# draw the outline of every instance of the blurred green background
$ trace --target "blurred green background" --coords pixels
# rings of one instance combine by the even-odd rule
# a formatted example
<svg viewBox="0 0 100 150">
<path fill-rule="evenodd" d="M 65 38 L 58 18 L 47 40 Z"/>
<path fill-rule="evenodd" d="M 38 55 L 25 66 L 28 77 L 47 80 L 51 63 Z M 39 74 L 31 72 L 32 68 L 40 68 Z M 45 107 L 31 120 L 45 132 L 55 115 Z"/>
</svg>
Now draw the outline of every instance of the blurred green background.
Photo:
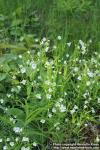
<svg viewBox="0 0 100 150">
<path fill-rule="evenodd" d="M 68 40 L 81 39 L 83 40 L 92 39 L 96 41 L 99 41 L 100 33 L 100 0 L 0 0 L 0 14 L 2 14 L 6 16 L 14 18 L 15 19 L 12 20 L 17 20 L 17 24 L 13 21 L 13 24 L 19 25 L 18 21 L 19 18 L 23 20 L 23 25 L 27 24 L 26 23 L 26 20 L 31 16 L 35 14 L 35 18 L 31 18 L 31 23 L 28 22 L 28 26 L 30 23 L 30 28 L 35 27 L 33 31 L 35 33 L 40 36 L 49 36 L 50 38 L 54 38 L 58 35 L 62 35 L 64 38 Z M 16 13 L 17 15 L 14 14 Z"/>
</svg>

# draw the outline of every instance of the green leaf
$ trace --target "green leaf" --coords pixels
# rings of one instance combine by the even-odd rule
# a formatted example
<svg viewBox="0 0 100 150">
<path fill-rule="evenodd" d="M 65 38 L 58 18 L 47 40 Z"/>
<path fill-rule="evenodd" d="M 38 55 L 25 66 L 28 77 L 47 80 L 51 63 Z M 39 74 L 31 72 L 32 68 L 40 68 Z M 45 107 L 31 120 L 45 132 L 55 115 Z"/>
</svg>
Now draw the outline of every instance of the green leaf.
<svg viewBox="0 0 100 150">
<path fill-rule="evenodd" d="M 7 74 L 3 73 L 0 73 L 0 81 L 4 80 L 5 78 L 6 80 Z"/>
</svg>

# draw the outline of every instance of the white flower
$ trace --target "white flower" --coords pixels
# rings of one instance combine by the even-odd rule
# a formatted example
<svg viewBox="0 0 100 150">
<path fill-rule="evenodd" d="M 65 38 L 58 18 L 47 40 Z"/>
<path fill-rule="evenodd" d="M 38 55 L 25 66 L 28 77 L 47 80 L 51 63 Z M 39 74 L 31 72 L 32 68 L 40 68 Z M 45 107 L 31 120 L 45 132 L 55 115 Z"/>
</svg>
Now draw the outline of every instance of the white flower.
<svg viewBox="0 0 100 150">
<path fill-rule="evenodd" d="M 71 46 L 71 42 L 69 42 L 67 44 L 69 48 Z"/>
<path fill-rule="evenodd" d="M 17 86 L 18 90 L 22 89 L 21 88 L 21 86 Z"/>
<path fill-rule="evenodd" d="M 49 113 L 48 116 L 50 119 L 52 116 L 52 114 Z"/>
<path fill-rule="evenodd" d="M 26 84 L 26 80 L 22 80 L 21 82 L 24 86 Z"/>
<path fill-rule="evenodd" d="M 3 146 L 3 150 L 7 150 L 8 149 L 7 146 Z"/>
<path fill-rule="evenodd" d="M 67 59 L 69 56 L 69 54 L 66 54 Z"/>
<path fill-rule="evenodd" d="M 98 98 L 98 103 L 100 103 L 100 98 Z"/>
<path fill-rule="evenodd" d="M 85 43 L 81 40 L 79 40 L 79 43 L 82 47 L 84 44 Z"/>
<path fill-rule="evenodd" d="M 14 92 L 15 91 L 13 87 L 11 90 L 11 92 Z"/>
<path fill-rule="evenodd" d="M 14 127 L 13 130 L 15 133 L 19 133 L 22 132 L 22 128 L 16 127 Z"/>
<path fill-rule="evenodd" d="M 100 140 L 98 136 L 96 138 L 96 142 L 100 142 Z"/>
<path fill-rule="evenodd" d="M 4 102 L 4 100 L 2 99 L 0 99 L 0 103 L 3 104 Z"/>
<path fill-rule="evenodd" d="M 87 107 L 87 105 L 84 105 L 84 109 L 88 108 Z"/>
<path fill-rule="evenodd" d="M 78 76 L 77 80 L 78 79 L 80 82 L 81 80 L 81 76 Z"/>
<path fill-rule="evenodd" d="M 58 47 L 55 45 L 52 47 L 55 49 Z"/>
<path fill-rule="evenodd" d="M 38 42 L 39 40 L 40 39 L 35 39 L 35 42 Z"/>
<path fill-rule="evenodd" d="M 4 140 L 0 139 L 0 143 Z"/>
<path fill-rule="evenodd" d="M 23 137 L 22 140 L 24 142 L 29 142 L 29 138 L 27 137 Z"/>
<path fill-rule="evenodd" d="M 58 102 L 54 105 L 57 107 L 60 107 L 60 102 Z"/>
<path fill-rule="evenodd" d="M 93 107 L 92 106 L 92 110 L 91 108 L 92 113 L 95 113 L 95 111 Z"/>
<path fill-rule="evenodd" d="M 10 96 L 11 98 L 11 94 L 7 94 L 8 99 Z"/>
<path fill-rule="evenodd" d="M 12 118 L 10 118 L 10 120 L 14 125 L 16 121 Z"/>
<path fill-rule="evenodd" d="M 77 72 L 79 70 L 78 67 L 74 67 L 73 71 L 74 69 L 74 72 Z"/>
<path fill-rule="evenodd" d="M 70 112 L 72 115 L 75 111 L 75 109 L 72 109 Z"/>
<path fill-rule="evenodd" d="M 52 83 L 48 80 L 46 80 L 45 83 L 46 85 L 50 85 Z"/>
<path fill-rule="evenodd" d="M 45 52 L 48 52 L 49 48 L 50 47 L 46 47 L 45 50 Z"/>
<path fill-rule="evenodd" d="M 78 108 L 77 104 L 76 106 L 75 104 L 74 109 L 77 110 Z"/>
<path fill-rule="evenodd" d="M 60 35 L 57 37 L 59 41 L 60 40 L 62 39 Z"/>
<path fill-rule="evenodd" d="M 35 147 L 37 146 L 37 143 L 35 142 L 34 141 L 32 145 Z"/>
<path fill-rule="evenodd" d="M 16 76 L 13 76 L 12 79 L 16 79 Z"/>
<path fill-rule="evenodd" d="M 61 124 L 58 122 L 54 124 L 54 127 L 56 127 Z"/>
<path fill-rule="evenodd" d="M 89 77 L 93 78 L 94 77 L 94 73 L 93 72 L 89 72 L 87 73 Z"/>
<path fill-rule="evenodd" d="M 51 99 L 51 95 L 49 94 L 46 95 L 47 99 Z"/>
<path fill-rule="evenodd" d="M 26 71 L 26 68 L 21 68 L 20 71 L 23 75 Z"/>
<path fill-rule="evenodd" d="M 66 117 L 65 122 L 68 122 L 68 119 Z"/>
<path fill-rule="evenodd" d="M 30 51 L 27 51 L 28 54 L 30 54 Z"/>
<path fill-rule="evenodd" d="M 63 102 L 63 98 L 59 98 L 59 101 L 60 103 Z"/>
<path fill-rule="evenodd" d="M 54 108 L 52 108 L 52 112 L 55 113 L 56 113 L 56 109 Z"/>
<path fill-rule="evenodd" d="M 41 99 L 41 94 L 36 94 L 36 98 L 39 99 Z"/>
<path fill-rule="evenodd" d="M 39 121 L 43 124 L 46 122 L 44 121 L 46 120 L 42 119 Z"/>
<path fill-rule="evenodd" d="M 46 38 L 45 37 L 41 40 L 44 42 L 46 42 Z"/>
<path fill-rule="evenodd" d="M 30 147 L 21 147 L 21 150 L 30 150 Z"/>
<path fill-rule="evenodd" d="M 36 64 L 33 62 L 30 63 L 30 64 L 33 70 L 36 69 Z"/>
<path fill-rule="evenodd" d="M 60 107 L 60 112 L 66 112 L 66 108 L 62 103 Z"/>
<path fill-rule="evenodd" d="M 56 131 L 57 129 L 59 132 L 60 128 L 61 127 L 56 127 Z"/>
<path fill-rule="evenodd" d="M 10 146 L 14 147 L 12 146 L 14 146 L 14 142 L 10 142 L 10 144 L 9 142 Z"/>
<path fill-rule="evenodd" d="M 9 142 L 10 140 L 10 138 L 7 138 L 6 141 Z"/>
<path fill-rule="evenodd" d="M 89 81 L 87 81 L 86 84 L 88 86 L 90 86 L 91 82 Z"/>
<path fill-rule="evenodd" d="M 89 125 L 87 123 L 83 125 L 86 127 Z"/>
<path fill-rule="evenodd" d="M 50 87 L 48 90 L 51 94 L 52 90 Z"/>
<path fill-rule="evenodd" d="M 17 143 L 19 140 L 19 138 L 17 136 L 15 140 Z"/>
<path fill-rule="evenodd" d="M 17 56 L 21 59 L 22 57 L 22 55 Z"/>
<path fill-rule="evenodd" d="M 64 61 L 64 65 L 68 64 L 66 63 L 68 62 Z"/>
</svg>

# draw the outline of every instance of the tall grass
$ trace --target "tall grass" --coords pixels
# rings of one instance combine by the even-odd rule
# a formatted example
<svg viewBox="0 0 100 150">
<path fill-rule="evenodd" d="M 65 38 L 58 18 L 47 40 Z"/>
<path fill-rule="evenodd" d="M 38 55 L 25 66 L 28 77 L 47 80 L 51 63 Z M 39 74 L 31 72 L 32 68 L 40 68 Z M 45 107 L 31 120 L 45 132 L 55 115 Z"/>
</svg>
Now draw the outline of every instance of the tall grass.
<svg viewBox="0 0 100 150">
<path fill-rule="evenodd" d="M 86 0 L 82 1 L 78 0 L 71 0 L 73 1 L 67 0 L 36 0 L 38 1 L 32 0 L 20 0 L 22 1 L 16 0 L 14 1 L 10 0 L 6 1 L 4 0 L 0 0 L 0 3 L 1 13 L 5 13 L 8 14 L 8 12 L 11 13 L 19 7 L 22 7 L 26 13 L 22 18 L 23 19 L 27 18 L 32 12 L 36 11 L 39 17 L 41 25 L 40 31 L 40 35 L 44 35 L 49 36 L 52 38 L 54 38 L 58 33 L 63 35 L 67 39 L 78 39 L 82 38 L 85 40 L 89 38 L 91 38 L 97 40 L 99 39 L 100 31 L 99 32 L 100 20 L 100 1 L 98 0 L 92 1 L 94 0 Z"/>
</svg>

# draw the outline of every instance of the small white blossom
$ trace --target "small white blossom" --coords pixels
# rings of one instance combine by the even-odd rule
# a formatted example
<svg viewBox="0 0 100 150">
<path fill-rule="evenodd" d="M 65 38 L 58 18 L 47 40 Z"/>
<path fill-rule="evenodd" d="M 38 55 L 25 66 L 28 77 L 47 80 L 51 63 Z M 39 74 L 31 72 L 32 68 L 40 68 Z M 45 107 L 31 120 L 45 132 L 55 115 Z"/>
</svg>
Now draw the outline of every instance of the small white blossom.
<svg viewBox="0 0 100 150">
<path fill-rule="evenodd" d="M 97 135 L 96 140 L 96 142 L 100 142 L 100 139 Z"/>
<path fill-rule="evenodd" d="M 11 98 L 11 94 L 7 94 L 8 99 L 10 96 Z"/>
<path fill-rule="evenodd" d="M 87 107 L 87 105 L 84 105 L 84 109 L 88 108 Z"/>
<path fill-rule="evenodd" d="M 30 64 L 33 70 L 37 69 L 36 68 L 36 64 L 33 62 L 30 63 Z"/>
<path fill-rule="evenodd" d="M 32 145 L 35 147 L 37 146 L 37 143 L 35 142 L 34 141 Z"/>
<path fill-rule="evenodd" d="M 46 47 L 45 50 L 45 52 L 48 52 L 49 48 L 50 47 Z"/>
<path fill-rule="evenodd" d="M 54 124 L 54 127 L 56 127 L 61 124 L 58 122 Z"/>
<path fill-rule="evenodd" d="M 86 83 L 87 86 L 90 86 L 91 84 L 90 80 L 89 82 L 88 80 Z"/>
<path fill-rule="evenodd" d="M 100 103 L 100 98 L 98 98 L 98 103 Z"/>
<path fill-rule="evenodd" d="M 22 89 L 21 88 L 21 86 L 17 86 L 18 90 Z"/>
<path fill-rule="evenodd" d="M 13 130 L 15 133 L 19 133 L 22 132 L 22 128 L 16 127 L 14 127 Z"/>
<path fill-rule="evenodd" d="M 27 137 L 23 137 L 22 140 L 24 142 L 29 142 L 29 138 Z"/>
<path fill-rule="evenodd" d="M 17 143 L 19 140 L 19 138 L 17 136 L 15 140 Z"/>
<path fill-rule="evenodd" d="M 4 102 L 4 100 L 2 99 L 0 99 L 0 103 L 3 104 Z"/>
<path fill-rule="evenodd" d="M 21 150 L 30 150 L 30 147 L 21 147 Z"/>
<path fill-rule="evenodd" d="M 13 87 L 11 90 L 11 92 L 14 92 L 15 91 Z"/>
<path fill-rule="evenodd" d="M 71 114 L 75 113 L 75 109 L 72 109 L 70 112 Z"/>
<path fill-rule="evenodd" d="M 46 120 L 42 119 L 39 121 L 43 124 L 46 122 L 44 121 Z"/>
<path fill-rule="evenodd" d="M 60 35 L 57 37 L 59 41 L 60 40 L 62 39 Z"/>
<path fill-rule="evenodd" d="M 22 57 L 22 55 L 17 56 L 21 59 Z"/>
<path fill-rule="evenodd" d="M 12 148 L 14 146 L 14 142 L 11 142 L 9 143 Z"/>
<path fill-rule="evenodd" d="M 94 73 L 93 72 L 89 72 L 87 73 L 90 78 L 93 78 L 94 77 Z"/>
<path fill-rule="evenodd" d="M 57 125 L 56 130 L 58 130 L 59 132 L 60 128 L 59 125 L 58 127 Z"/>
<path fill-rule="evenodd" d="M 48 116 L 50 119 L 52 116 L 52 114 L 49 113 Z"/>
<path fill-rule="evenodd" d="M 41 94 L 36 94 L 36 98 L 39 99 L 41 99 Z"/>
<path fill-rule="evenodd" d="M 10 138 L 7 138 L 6 141 L 9 142 L 10 140 Z"/>
<path fill-rule="evenodd" d="M 56 113 L 56 109 L 54 108 L 52 108 L 52 112 L 55 113 Z"/>
<path fill-rule="evenodd" d="M 68 119 L 66 117 L 65 122 L 68 122 Z"/>
<path fill-rule="evenodd" d="M 16 79 L 16 76 L 12 76 L 12 79 Z"/>
<path fill-rule="evenodd" d="M 47 39 L 45 37 L 41 40 L 44 42 L 46 42 Z"/>
<path fill-rule="evenodd" d="M 66 108 L 62 103 L 60 107 L 60 112 L 66 112 Z"/>
<path fill-rule="evenodd" d="M 69 48 L 71 46 L 71 42 L 69 42 L 67 44 Z"/>
<path fill-rule="evenodd" d="M 21 68 L 20 71 L 23 75 L 26 71 L 26 68 Z"/>
<path fill-rule="evenodd" d="M 21 82 L 24 86 L 26 84 L 26 80 L 22 80 Z"/>
<path fill-rule="evenodd" d="M 7 146 L 3 146 L 3 150 L 7 150 L 9 148 Z"/>
<path fill-rule="evenodd" d="M 47 99 L 51 99 L 51 95 L 49 94 L 46 95 Z"/>
<path fill-rule="evenodd" d="M 78 67 L 74 67 L 73 71 L 74 69 L 74 72 L 78 72 L 79 68 Z"/>
<path fill-rule="evenodd" d="M 4 140 L 0 139 L 0 143 Z"/>
<path fill-rule="evenodd" d="M 81 76 L 78 76 L 77 80 L 78 79 L 80 82 L 81 80 Z"/>
<path fill-rule="evenodd" d="M 77 104 L 76 106 L 75 104 L 74 109 L 77 110 L 78 108 Z"/>
</svg>

